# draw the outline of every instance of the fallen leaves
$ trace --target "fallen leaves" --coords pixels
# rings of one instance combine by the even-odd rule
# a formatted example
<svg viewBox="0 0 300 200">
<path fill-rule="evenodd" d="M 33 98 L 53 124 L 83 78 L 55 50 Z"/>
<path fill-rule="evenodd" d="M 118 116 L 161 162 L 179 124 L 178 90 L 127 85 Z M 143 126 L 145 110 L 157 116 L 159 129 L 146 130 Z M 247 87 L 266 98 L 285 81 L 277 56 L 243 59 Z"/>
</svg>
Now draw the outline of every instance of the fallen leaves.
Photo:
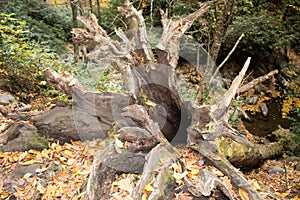
<svg viewBox="0 0 300 200">
<path fill-rule="evenodd" d="M 133 200 L 132 195 L 131 197 L 137 179 L 137 175 L 129 174 L 128 175 L 124 174 L 119 177 L 117 177 L 115 182 L 112 183 L 112 186 L 110 191 L 111 195 L 111 200 L 116 200 L 120 199 L 129 200 Z"/>
<path fill-rule="evenodd" d="M 266 194 L 266 199 L 272 199 L 276 198 L 280 199 L 284 198 L 291 199 L 298 199 L 297 193 L 299 193 L 300 184 L 299 183 L 300 171 L 296 169 L 293 162 L 288 163 L 283 161 L 272 160 L 268 160 L 258 169 L 251 172 L 247 175 L 250 179 L 250 184 L 257 190 L 262 192 Z M 283 173 L 278 170 L 281 168 L 285 169 Z M 273 171 L 277 169 L 279 172 Z M 272 171 L 269 169 L 273 169 Z"/>
<path fill-rule="evenodd" d="M 1 199 L 5 199 L 12 195 L 20 199 L 29 199 L 38 196 L 42 199 L 83 199 L 84 194 L 81 190 L 81 185 L 86 181 L 89 174 L 89 170 L 93 159 L 87 149 L 85 144 L 78 142 L 72 142 L 72 144 L 67 144 L 61 145 L 58 143 L 53 143 L 49 145 L 49 149 L 45 149 L 42 151 L 38 151 L 33 149 L 23 152 L 18 152 L 0 153 L 0 158 L 1 174 L 6 174 L 6 177 L 0 177 L 0 179 L 10 183 L 14 190 L 4 189 L 0 189 Z M 34 165 L 38 164 L 40 166 L 33 172 L 25 172 L 25 175 L 14 182 L 14 171 L 17 166 L 25 166 L 29 167 Z"/>
</svg>

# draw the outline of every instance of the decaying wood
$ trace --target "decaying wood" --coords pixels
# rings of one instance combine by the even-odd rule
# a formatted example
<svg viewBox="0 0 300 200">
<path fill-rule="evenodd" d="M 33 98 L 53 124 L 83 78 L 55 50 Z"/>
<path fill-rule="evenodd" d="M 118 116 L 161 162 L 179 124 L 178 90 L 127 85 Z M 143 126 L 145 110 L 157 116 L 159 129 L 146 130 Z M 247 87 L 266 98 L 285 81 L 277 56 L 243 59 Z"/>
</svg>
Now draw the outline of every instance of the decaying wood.
<svg viewBox="0 0 300 200">
<path fill-rule="evenodd" d="M 84 88 L 78 81 L 74 76 L 69 73 L 65 71 L 58 73 L 55 71 L 49 68 L 45 70 L 44 69 L 44 74 L 49 85 L 54 88 L 61 91 L 70 96 L 72 96 L 72 88 L 75 86 L 79 88 Z"/>
<path fill-rule="evenodd" d="M 248 58 L 239 74 L 233 81 L 230 87 L 226 92 L 224 96 L 224 99 L 221 100 L 217 106 L 217 108 L 214 112 L 214 117 L 217 119 L 215 120 L 219 120 L 223 117 L 226 117 L 226 113 L 227 113 L 231 103 L 232 102 L 243 79 L 250 64 L 250 62 L 251 58 Z"/>
<path fill-rule="evenodd" d="M 115 30 L 120 40 L 112 40 L 102 27 L 98 25 L 96 18 L 92 13 L 89 18 L 78 17 L 79 21 L 87 30 L 77 28 L 72 30 L 74 41 L 86 45 L 90 50 L 89 57 L 95 60 L 108 61 L 122 74 L 127 94 L 101 93 L 90 91 L 79 83 L 73 76 L 67 73 L 57 73 L 50 69 L 45 70 L 45 75 L 51 86 L 62 91 L 71 97 L 73 101 L 72 106 L 56 107 L 30 118 L 41 134 L 61 140 L 90 140 L 96 138 L 107 140 L 108 145 L 95 157 L 87 187 L 86 199 L 109 199 L 110 190 L 116 174 L 125 172 L 136 173 L 143 173 L 131 196 L 137 199 L 142 198 L 142 191 L 149 182 L 153 182 L 154 190 L 148 198 L 153 199 L 172 199 L 175 182 L 171 168 L 172 163 L 181 163 L 176 148 L 170 144 L 184 120 L 188 120 L 187 127 L 187 146 L 196 151 L 210 163 L 218 168 L 226 175 L 230 177 L 235 185 L 247 192 L 249 199 L 260 199 L 258 193 L 247 181 L 241 172 L 237 171 L 233 165 L 240 166 L 254 164 L 246 159 L 260 160 L 267 158 L 275 152 L 280 150 L 280 146 L 268 145 L 275 151 L 266 151 L 263 157 L 257 146 L 252 144 L 242 135 L 228 124 L 227 113 L 249 66 L 250 59 L 248 59 L 240 73 L 234 80 L 231 86 L 222 99 L 214 105 L 199 106 L 194 102 L 182 102 L 177 90 L 175 75 L 179 54 L 179 40 L 197 18 L 208 10 L 210 3 L 206 3 L 197 11 L 178 21 L 173 21 L 167 18 L 167 14 L 161 10 L 162 16 L 163 32 L 158 44 L 155 48 L 157 59 L 155 59 L 148 39 L 145 22 L 141 11 L 137 11 L 128 0 L 118 9 L 127 20 L 133 30 L 132 38 L 128 38 L 120 28 Z M 197 196 L 203 195 L 208 196 L 215 187 L 219 187 L 227 197 L 233 199 L 229 189 L 210 173 L 204 170 L 199 173 L 201 180 L 195 184 L 185 177 L 188 189 L 192 195 Z M 249 149 L 237 155 L 230 155 L 223 146 L 235 148 Z M 147 105 L 145 101 L 152 101 L 154 106 Z M 207 187 L 203 187 L 203 181 Z M 161 123 L 164 119 L 166 123 Z"/>
<path fill-rule="evenodd" d="M 254 87 L 254 86 L 267 80 L 271 78 L 275 75 L 278 74 L 278 70 L 274 70 L 265 75 L 257 78 L 251 81 L 245 85 L 242 86 L 236 91 L 240 94 L 245 92 L 249 90 Z"/>
<path fill-rule="evenodd" d="M 115 140 L 94 160 L 93 171 L 89 181 L 88 190 L 91 194 L 88 199 L 95 199 L 97 194 L 107 197 L 109 188 L 113 180 L 109 173 L 128 172 L 129 163 L 137 163 L 135 170 L 143 168 L 143 173 L 140 181 L 133 195 L 137 198 L 141 197 L 141 191 L 150 180 L 156 168 L 166 155 L 170 155 L 164 164 L 164 168 L 154 180 L 158 188 L 153 192 L 153 198 L 167 198 L 158 189 L 163 186 L 161 177 L 170 175 L 167 169 L 171 162 L 177 161 L 176 151 L 165 138 L 171 140 L 177 132 L 180 123 L 182 108 L 186 109 L 192 116 L 192 123 L 188 129 L 188 146 L 197 151 L 210 162 L 230 177 L 237 186 L 243 188 L 251 199 L 260 199 L 258 193 L 247 181 L 241 173 L 236 171 L 235 167 L 224 156 L 225 152 L 220 152 L 218 148 L 222 143 L 220 137 L 229 138 L 245 147 L 250 147 L 251 143 L 228 125 L 227 112 L 250 63 L 250 59 L 248 59 L 240 74 L 234 81 L 222 100 L 214 106 L 208 106 L 200 107 L 196 105 L 189 107 L 182 103 L 177 91 L 177 87 L 175 79 L 175 70 L 178 60 L 179 40 L 186 30 L 192 25 L 193 21 L 203 14 L 209 7 L 209 3 L 194 13 L 179 21 L 174 21 L 167 19 L 166 14 L 162 12 L 163 34 L 156 48 L 157 63 L 153 63 L 153 54 L 149 44 L 145 25 L 142 13 L 136 10 L 127 0 L 124 6 L 118 9 L 127 19 L 134 31 L 133 38 L 128 39 L 121 29 L 116 29 L 116 33 L 122 41 L 115 41 L 109 38 L 97 24 L 93 14 L 89 19 L 79 18 L 81 22 L 90 32 L 74 28 L 75 41 L 87 44 L 91 43 L 95 44 L 94 49 L 90 54 L 91 57 L 100 59 L 104 57 L 112 59 L 115 69 L 121 72 L 129 95 L 133 95 L 133 100 L 142 105 L 131 105 L 123 107 L 121 117 L 114 122 L 113 132 L 121 133 L 118 140 L 133 143 L 127 148 L 119 147 Z M 148 100 L 160 105 L 166 109 L 166 122 L 163 128 L 158 126 L 158 118 L 150 118 L 146 112 L 159 107 L 148 108 L 141 99 L 142 95 L 146 96 Z M 135 162 L 146 156 L 146 161 Z M 143 149 L 136 141 L 144 143 Z M 227 190 L 224 185 L 224 194 Z M 122 160 L 124 156 L 129 159 Z M 163 151 L 156 151 L 163 148 Z M 89 109 L 87 105 L 84 109 Z M 103 186 L 104 190 L 99 189 Z M 101 181 L 98 177 L 102 177 Z"/>
</svg>

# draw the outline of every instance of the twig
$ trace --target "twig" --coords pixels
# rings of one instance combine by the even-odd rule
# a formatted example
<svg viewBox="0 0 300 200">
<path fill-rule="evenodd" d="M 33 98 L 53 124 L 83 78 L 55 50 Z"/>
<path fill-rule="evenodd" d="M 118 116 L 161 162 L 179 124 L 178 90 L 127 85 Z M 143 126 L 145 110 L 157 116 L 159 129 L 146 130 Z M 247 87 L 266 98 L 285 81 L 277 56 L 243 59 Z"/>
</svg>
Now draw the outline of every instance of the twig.
<svg viewBox="0 0 300 200">
<path fill-rule="evenodd" d="M 244 37 L 244 33 L 243 32 L 237 41 L 232 49 L 227 56 L 223 61 L 217 68 L 211 79 L 211 81 L 213 80 L 219 71 L 221 67 L 225 64 L 230 57 L 237 47 L 237 46 L 243 37 Z"/>
<path fill-rule="evenodd" d="M 275 70 L 274 70 L 263 76 L 259 77 L 240 87 L 237 92 L 240 94 L 245 92 L 252 88 L 256 85 L 260 83 L 265 81 L 265 80 L 269 79 L 279 72 L 277 69 Z"/>
</svg>

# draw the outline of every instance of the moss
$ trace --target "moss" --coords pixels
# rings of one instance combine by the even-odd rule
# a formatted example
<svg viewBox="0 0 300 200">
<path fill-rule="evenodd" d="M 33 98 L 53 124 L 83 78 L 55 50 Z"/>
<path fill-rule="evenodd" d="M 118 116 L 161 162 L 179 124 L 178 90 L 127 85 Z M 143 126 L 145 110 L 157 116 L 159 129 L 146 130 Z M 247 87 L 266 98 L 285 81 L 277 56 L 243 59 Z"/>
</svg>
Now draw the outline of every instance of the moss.
<svg viewBox="0 0 300 200">
<path fill-rule="evenodd" d="M 48 142 L 49 142 L 46 138 L 42 136 L 37 133 L 36 133 L 32 135 L 31 136 L 29 141 L 30 145 L 28 145 L 36 149 L 44 149 L 48 148 Z"/>
<path fill-rule="evenodd" d="M 167 174 L 167 172 L 163 174 L 163 179 L 166 183 L 168 185 L 172 184 L 173 180 L 174 182 L 174 177 L 173 177 L 172 173 L 168 172 Z"/>
<path fill-rule="evenodd" d="M 230 159 L 231 158 L 234 156 L 235 157 L 245 158 L 247 153 L 251 151 L 251 147 L 250 149 L 246 146 L 240 144 L 234 141 L 229 138 L 219 138 L 216 142 L 216 144 L 219 150 L 225 157 Z"/>
</svg>

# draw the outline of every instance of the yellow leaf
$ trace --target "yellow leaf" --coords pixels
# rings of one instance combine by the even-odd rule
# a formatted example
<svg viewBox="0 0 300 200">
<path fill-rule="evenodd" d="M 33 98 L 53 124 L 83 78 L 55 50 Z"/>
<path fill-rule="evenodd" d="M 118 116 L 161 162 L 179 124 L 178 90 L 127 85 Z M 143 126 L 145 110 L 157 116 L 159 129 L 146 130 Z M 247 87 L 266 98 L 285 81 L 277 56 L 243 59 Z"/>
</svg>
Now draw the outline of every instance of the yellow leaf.
<svg viewBox="0 0 300 200">
<path fill-rule="evenodd" d="M 197 176 L 199 173 L 199 169 L 192 169 L 190 172 L 192 176 Z"/>
<path fill-rule="evenodd" d="M 143 194 L 142 196 L 142 200 L 147 200 L 147 194 Z"/>
<path fill-rule="evenodd" d="M 0 153 L 0 158 L 4 158 L 8 156 L 9 155 L 1 152 Z"/>
<path fill-rule="evenodd" d="M 279 194 L 279 196 L 283 198 L 287 197 L 290 193 L 290 190 L 288 190 L 284 192 Z"/>
<path fill-rule="evenodd" d="M 147 8 L 147 4 L 145 0 L 143 1 L 142 2 L 142 7 L 143 9 Z"/>
<path fill-rule="evenodd" d="M 300 200 L 299 196 L 298 198 L 298 193 L 296 196 L 294 196 L 293 200 Z"/>
<path fill-rule="evenodd" d="M 143 193 L 152 192 L 154 191 L 154 188 L 149 184 L 145 186 L 143 192 Z"/>
<path fill-rule="evenodd" d="M 247 192 L 240 188 L 239 187 L 239 192 L 238 190 L 239 194 L 243 200 L 249 200 L 249 197 Z"/>
<path fill-rule="evenodd" d="M 73 176 L 79 175 L 81 171 L 79 170 L 78 170 L 74 172 L 72 176 L 75 177 Z"/>
<path fill-rule="evenodd" d="M 6 198 L 11 194 L 7 193 L 1 193 L 0 197 L 2 198 L 0 199 L 4 199 Z"/>
<path fill-rule="evenodd" d="M 144 102 L 146 103 L 145 104 L 151 107 L 155 107 L 156 105 L 157 104 L 152 101 L 148 100 Z"/>
<path fill-rule="evenodd" d="M 28 152 L 33 154 L 40 155 L 40 151 L 32 149 L 31 148 Z"/>
<path fill-rule="evenodd" d="M 22 165 L 25 166 L 30 165 L 36 163 L 36 161 L 34 160 L 28 160 L 30 161 L 23 162 Z"/>
<path fill-rule="evenodd" d="M 22 177 L 25 179 L 27 179 L 31 177 L 33 175 L 31 173 L 27 173 Z"/>
<path fill-rule="evenodd" d="M 17 162 L 19 160 L 19 156 L 15 154 L 14 154 L 10 156 L 9 159 L 10 162 Z"/>
</svg>

